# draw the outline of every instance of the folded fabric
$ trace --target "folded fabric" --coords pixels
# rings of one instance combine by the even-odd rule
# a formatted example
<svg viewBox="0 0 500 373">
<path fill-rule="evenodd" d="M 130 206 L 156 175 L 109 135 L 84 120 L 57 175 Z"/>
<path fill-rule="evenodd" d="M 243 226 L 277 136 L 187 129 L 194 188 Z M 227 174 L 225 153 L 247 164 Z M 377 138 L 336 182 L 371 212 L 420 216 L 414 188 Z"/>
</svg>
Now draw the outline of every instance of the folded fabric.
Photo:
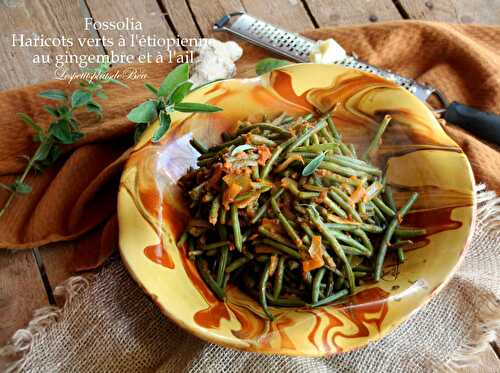
<svg viewBox="0 0 500 373">
<path fill-rule="evenodd" d="M 58 162 L 41 175 L 31 174 L 26 181 L 34 188 L 32 193 L 17 197 L 1 219 L 0 230 L 0 247 L 26 249 L 60 241 L 77 239 L 77 268 L 93 268 L 103 262 L 116 243 L 117 227 L 115 215 L 117 186 L 122 168 L 127 157 L 127 150 L 133 143 L 133 125 L 125 118 L 130 109 L 146 99 L 150 93 L 143 87 L 143 80 L 128 80 L 128 90 L 117 86 L 110 87 L 107 92 L 109 99 L 103 102 L 105 115 L 103 122 L 93 123 L 90 116 L 82 117 L 83 129 L 86 135 L 78 144 L 68 147 Z M 411 21 L 403 21 L 355 27 L 328 28 L 304 32 L 307 36 L 317 39 L 335 38 L 348 51 L 354 51 L 365 61 L 432 85 L 444 92 L 450 101 L 456 100 L 484 110 L 500 112 L 500 27 L 488 27 L 469 25 L 456 25 Z M 37 145 L 32 142 L 30 130 L 16 116 L 16 112 L 25 112 L 41 123 L 47 124 L 48 116 L 41 108 L 45 101 L 36 95 L 45 89 L 67 88 L 65 81 L 52 81 L 37 85 L 0 93 L 0 182 L 9 183 L 24 169 L 25 159 L 20 155 L 33 153 Z M 496 148 L 451 125 L 445 125 L 446 130 L 463 148 L 470 160 L 477 180 L 483 181 L 492 189 L 500 193 L 500 154 Z M 245 44 L 243 57 L 237 63 L 240 75 L 251 76 L 256 62 L 266 55 L 264 51 Z M 148 76 L 147 82 L 158 86 L 173 66 L 155 64 L 135 66 Z M 0 206 L 7 199 L 7 191 L 0 191 Z"/>
</svg>

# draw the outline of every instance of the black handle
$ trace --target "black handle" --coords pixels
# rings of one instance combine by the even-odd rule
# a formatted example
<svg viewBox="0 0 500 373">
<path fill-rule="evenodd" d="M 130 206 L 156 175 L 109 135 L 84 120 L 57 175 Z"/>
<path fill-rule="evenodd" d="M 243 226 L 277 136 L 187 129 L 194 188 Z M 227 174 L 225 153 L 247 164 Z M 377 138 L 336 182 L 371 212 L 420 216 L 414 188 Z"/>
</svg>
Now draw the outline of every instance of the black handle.
<svg viewBox="0 0 500 373">
<path fill-rule="evenodd" d="M 500 116 L 489 112 L 483 112 L 465 105 L 453 101 L 448 107 L 443 118 L 449 122 L 457 125 L 483 139 L 500 145 Z"/>
</svg>

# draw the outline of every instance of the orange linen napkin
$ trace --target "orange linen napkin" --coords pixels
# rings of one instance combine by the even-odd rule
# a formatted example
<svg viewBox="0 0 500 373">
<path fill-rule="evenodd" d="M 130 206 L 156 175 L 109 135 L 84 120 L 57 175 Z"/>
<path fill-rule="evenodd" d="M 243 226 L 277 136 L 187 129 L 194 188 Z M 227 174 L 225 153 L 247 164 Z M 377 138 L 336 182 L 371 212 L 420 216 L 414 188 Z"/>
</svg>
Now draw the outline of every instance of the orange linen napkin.
<svg viewBox="0 0 500 373">
<path fill-rule="evenodd" d="M 41 175 L 30 175 L 26 181 L 33 187 L 33 193 L 16 198 L 4 216 L 0 218 L 0 247 L 23 249 L 37 247 L 54 242 L 77 239 L 77 267 L 81 269 L 100 265 L 116 245 L 117 228 L 115 211 L 117 186 L 128 148 L 132 145 L 133 124 L 126 119 L 128 111 L 149 96 L 143 85 L 144 81 L 126 81 L 130 89 L 112 86 L 107 91 L 109 99 L 104 102 L 105 118 L 103 122 L 84 125 L 85 138 L 76 145 L 68 148 L 58 162 Z M 500 113 L 500 27 L 486 27 L 470 25 L 455 25 L 410 21 L 401 21 L 354 27 L 328 28 L 304 32 L 307 36 L 317 39 L 334 38 L 349 51 L 354 51 L 365 61 L 432 85 L 443 91 L 450 101 L 456 100 L 484 110 Z M 66 88 L 66 82 L 52 81 L 45 83 L 0 93 L 0 182 L 9 183 L 24 169 L 25 161 L 20 155 L 33 153 L 35 149 L 29 129 L 17 119 L 16 112 L 26 112 L 40 123 L 46 123 L 49 116 L 40 109 L 45 100 L 38 98 L 36 93 L 51 88 Z M 485 183 L 500 194 L 500 155 L 498 149 L 451 125 L 445 129 L 463 148 L 471 162 L 477 180 Z M 240 76 L 252 76 L 255 62 L 266 55 L 266 51 L 244 44 L 244 56 L 238 63 Z M 148 75 L 147 82 L 158 86 L 172 65 L 138 65 Z M 0 191 L 0 206 L 7 197 L 7 192 Z"/>
</svg>

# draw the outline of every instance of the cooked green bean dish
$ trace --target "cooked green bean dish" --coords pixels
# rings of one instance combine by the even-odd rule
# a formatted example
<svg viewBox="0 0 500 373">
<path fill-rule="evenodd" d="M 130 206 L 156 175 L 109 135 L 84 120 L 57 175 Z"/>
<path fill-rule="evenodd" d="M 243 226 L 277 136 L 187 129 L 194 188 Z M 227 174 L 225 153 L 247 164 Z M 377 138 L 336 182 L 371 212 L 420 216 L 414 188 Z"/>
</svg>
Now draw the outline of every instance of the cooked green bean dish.
<svg viewBox="0 0 500 373">
<path fill-rule="evenodd" d="M 192 217 L 178 244 L 196 264 L 200 275 L 216 296 L 223 300 L 229 282 L 259 302 L 269 319 L 274 319 L 269 306 L 288 307 L 319 307 L 338 300 L 354 292 L 357 285 L 365 281 L 378 281 L 383 275 L 384 260 L 391 255 L 399 263 L 405 260 L 404 248 L 412 244 L 411 238 L 424 235 L 426 230 L 400 227 L 403 219 L 417 199 L 417 193 L 413 193 L 401 207 L 397 207 L 390 187 L 386 186 L 382 170 L 370 163 L 391 120 L 389 115 L 385 116 L 367 150 L 358 156 L 355 147 L 342 142 L 342 137 L 329 114 L 318 117 L 311 114 L 296 118 L 282 114 L 276 118 L 258 123 L 241 122 L 234 134 L 223 133 L 224 143 L 209 148 L 196 138 L 190 144 L 201 154 L 198 160 L 198 168 L 190 170 L 179 182 L 189 201 Z"/>
</svg>

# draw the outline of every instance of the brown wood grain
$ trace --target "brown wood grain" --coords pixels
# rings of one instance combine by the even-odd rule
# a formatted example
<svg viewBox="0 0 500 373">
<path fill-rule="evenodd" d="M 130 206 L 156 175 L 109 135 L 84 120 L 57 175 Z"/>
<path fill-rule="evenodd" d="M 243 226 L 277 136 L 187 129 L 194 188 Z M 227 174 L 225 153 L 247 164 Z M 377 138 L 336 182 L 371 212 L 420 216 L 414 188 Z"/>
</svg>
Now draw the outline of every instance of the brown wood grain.
<svg viewBox="0 0 500 373">
<path fill-rule="evenodd" d="M 19 251 L 5 250 L 0 250 L 0 346 L 1 348 L 17 329 L 25 327 L 32 317 L 33 311 L 40 307 L 48 304 L 46 293 L 33 256 L 30 250 Z"/>
<path fill-rule="evenodd" d="M 497 25 L 500 23 L 500 1 L 496 0 L 424 0 L 420 1 L 410 0 L 400 0 L 401 4 L 411 18 L 436 21 L 464 23 L 475 23 Z"/>
<path fill-rule="evenodd" d="M 167 15 L 179 37 L 186 38 L 197 38 L 201 36 L 194 19 L 191 14 L 188 4 L 185 0 L 160 0 L 162 5 L 165 10 Z"/>
<path fill-rule="evenodd" d="M 335 1 L 325 0 L 306 0 L 312 14 L 319 26 L 327 26 L 348 25 L 382 21 L 397 20 L 402 18 L 396 7 L 391 0 L 379 0 L 375 1 L 357 0 L 339 0 Z"/>
<path fill-rule="evenodd" d="M 314 26 L 301 1 L 293 0 L 260 1 L 250 0 L 215 0 L 210 2 L 210 6 L 207 6 L 206 0 L 189 0 L 188 3 L 202 32 L 205 37 L 212 37 L 216 34 L 218 39 L 226 39 L 229 37 L 224 33 L 215 33 L 212 29 L 213 23 L 225 14 L 238 11 L 245 11 L 252 15 L 277 25 L 293 31 L 302 31 L 305 29 L 313 28 Z"/>
<path fill-rule="evenodd" d="M 50 1 L 28 0 L 11 0 L 0 2 L 0 19 L 2 23 L 0 37 L 0 90 L 34 83 L 53 78 L 55 63 L 34 65 L 31 60 L 35 54 L 63 55 L 68 48 L 58 47 L 35 48 L 27 47 L 12 47 L 12 33 L 21 33 L 27 36 L 42 35 L 49 37 L 65 36 L 70 37 L 92 37 L 91 33 L 84 31 L 82 9 L 78 1 L 70 0 L 54 0 Z M 88 47 L 81 47 L 76 41 L 71 50 L 71 54 L 82 55 L 97 54 L 102 53 L 102 48 Z M 79 71 L 78 67 L 73 64 L 69 66 L 70 71 Z"/>
<path fill-rule="evenodd" d="M 166 47 L 157 47 L 139 46 L 136 41 L 132 44 L 131 38 L 135 37 L 148 36 L 159 38 L 167 38 L 172 39 L 177 37 L 169 26 L 156 0 L 120 0 L 119 2 L 111 0 L 86 0 L 89 11 L 95 21 L 100 22 L 110 21 L 113 22 L 125 21 L 127 18 L 132 21 L 141 23 L 142 30 L 106 30 L 102 29 L 98 32 L 101 37 L 113 39 L 114 45 L 106 48 L 108 54 L 112 52 L 119 54 L 133 55 L 136 59 L 141 54 L 149 53 L 155 56 L 159 53 L 164 55 L 166 52 Z M 118 43 L 121 35 L 127 41 L 125 46 L 120 46 Z M 180 48 L 171 48 L 174 50 L 180 50 Z"/>
</svg>

